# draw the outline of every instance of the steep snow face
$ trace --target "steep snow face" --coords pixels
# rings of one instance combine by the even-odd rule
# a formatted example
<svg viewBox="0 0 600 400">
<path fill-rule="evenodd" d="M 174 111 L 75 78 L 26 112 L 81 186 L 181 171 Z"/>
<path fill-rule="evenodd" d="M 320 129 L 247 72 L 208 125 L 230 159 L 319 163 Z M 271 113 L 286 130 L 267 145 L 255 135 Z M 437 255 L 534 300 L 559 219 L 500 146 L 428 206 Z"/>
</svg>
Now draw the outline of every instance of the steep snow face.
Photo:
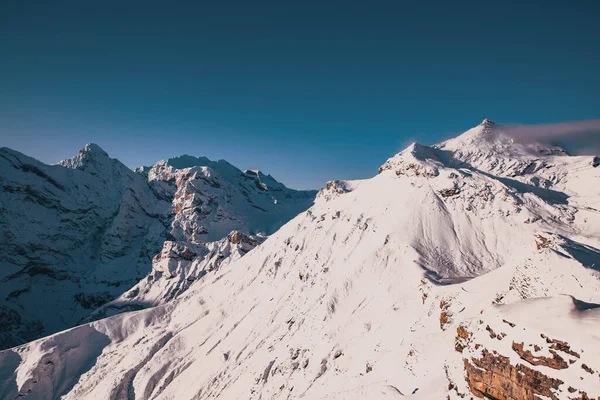
<svg viewBox="0 0 600 400">
<path fill-rule="evenodd" d="M 0 205 L 0 237 L 0 296 L 3 315 L 0 325 L 10 327 L 0 332 L 0 346 L 7 347 L 69 327 L 100 304 L 110 300 L 134 284 L 147 273 L 152 257 L 161 249 L 167 220 L 162 218 L 169 209 L 169 202 L 158 200 L 144 178 L 136 174 L 118 161 L 112 159 L 96 145 L 88 145 L 75 157 L 55 166 L 49 166 L 6 148 L 0 149 Z"/>
<path fill-rule="evenodd" d="M 598 175 L 598 171 L 589 167 L 595 164 L 595 157 L 587 157 L 581 156 L 575 157 L 567 156 L 565 150 L 557 146 L 531 141 L 520 141 L 510 136 L 510 129 L 485 119 L 481 124 L 454 138 L 433 146 L 439 157 L 443 158 L 447 163 L 457 168 L 475 169 L 487 173 L 491 173 L 497 176 L 514 178 L 527 184 L 555 190 L 583 198 L 591 196 L 597 192 L 590 188 L 589 181 Z"/>
<path fill-rule="evenodd" d="M 118 161 L 110 158 L 98 145 L 88 144 L 77 156 L 51 167 L 8 149 L 0 149 L 1 219 L 0 231 L 2 235 L 0 267 L 0 321 L 6 327 L 0 335 L 0 346 L 6 348 L 74 325 L 79 321 L 158 304 L 184 292 L 193 282 L 207 273 L 240 257 L 291 218 L 311 205 L 316 191 L 292 191 L 270 177 L 259 175 L 251 177 L 224 161 L 214 163 L 204 158 L 193 160 L 217 166 L 224 176 L 209 167 L 199 165 L 180 170 L 161 162 L 136 174 Z M 116 298 L 107 310 L 96 309 Z M 257 181 L 262 178 L 270 185 Z"/>
<path fill-rule="evenodd" d="M 256 171 L 242 171 L 222 160 L 218 162 L 206 162 L 207 159 L 183 156 L 166 162 L 160 162 L 145 171 L 151 186 L 159 198 L 172 198 L 172 217 L 169 230 L 161 252 L 153 259 L 152 270 L 140 283 L 118 298 L 95 311 L 87 320 L 108 316 L 116 313 L 158 305 L 180 296 L 195 282 L 209 273 L 242 257 L 292 217 L 305 210 L 313 203 L 316 191 L 298 191 L 289 189 L 269 176 Z M 212 166 L 187 166 L 201 162 Z M 171 164 L 187 167 L 176 170 Z"/>
<path fill-rule="evenodd" d="M 541 398 L 562 399 L 600 396 L 598 341 L 600 290 L 600 235 L 594 230 L 600 223 L 600 214 L 586 208 L 600 200 L 598 170 L 588 159 L 568 157 L 554 168 L 566 169 L 567 180 L 558 179 L 551 189 L 525 182 L 539 173 L 511 176 L 486 171 L 481 167 L 458 164 L 458 156 L 434 147 L 415 145 L 386 161 L 377 177 L 359 182 L 334 181 L 327 185 L 309 211 L 303 212 L 243 257 L 200 280 L 178 297 L 152 308 L 113 316 L 0 353 L 0 396 L 8 398 L 23 394 L 71 399 L 132 397 L 148 399 L 279 398 L 335 399 L 370 398 L 461 399 L 492 394 L 492 390 L 511 388 L 512 399 L 521 392 Z M 166 275 L 179 267 L 168 263 L 160 268 Z M 186 250 L 168 247 L 185 259 Z M 500 365 L 513 375 L 493 370 Z"/>
<path fill-rule="evenodd" d="M 148 275 L 132 288 L 116 299 L 100 307 L 82 321 L 92 321 L 123 312 L 138 310 L 166 303 L 182 295 L 197 281 L 220 268 L 225 267 L 242 257 L 259 244 L 265 238 L 259 237 L 251 237 L 238 231 L 233 231 L 226 237 L 218 241 L 203 243 L 179 243 L 171 241 L 166 241 L 161 252 L 154 257 L 152 270 Z"/>
</svg>

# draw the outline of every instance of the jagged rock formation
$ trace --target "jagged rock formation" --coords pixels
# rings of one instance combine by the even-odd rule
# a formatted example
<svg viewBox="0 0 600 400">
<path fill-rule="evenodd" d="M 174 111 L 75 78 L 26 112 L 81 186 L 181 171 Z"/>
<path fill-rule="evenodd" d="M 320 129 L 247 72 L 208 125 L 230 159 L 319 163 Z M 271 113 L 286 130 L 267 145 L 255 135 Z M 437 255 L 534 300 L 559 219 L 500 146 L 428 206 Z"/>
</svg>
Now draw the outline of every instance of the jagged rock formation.
<svg viewBox="0 0 600 400">
<path fill-rule="evenodd" d="M 564 382 L 547 376 L 521 364 L 514 366 L 510 364 L 509 358 L 483 350 L 481 359 L 465 360 L 465 368 L 470 390 L 477 397 L 495 400 L 507 400 L 514 399 L 533 400 L 542 396 L 555 400 L 560 400 L 554 393 Z"/>
<path fill-rule="evenodd" d="M 597 364 L 596 353 L 591 355 L 573 350 L 569 342 L 552 338 L 534 328 L 509 322 L 505 319 L 492 318 L 491 322 L 495 328 L 504 330 L 502 336 L 490 335 L 491 341 L 485 335 L 481 322 L 472 321 L 468 324 L 459 326 L 456 339 L 456 351 L 462 352 L 466 379 L 470 392 L 477 397 L 500 400 L 549 398 L 553 400 L 583 398 L 589 399 L 597 396 L 596 382 L 599 377 L 587 363 Z M 574 320 L 596 318 L 597 314 L 593 316 L 585 313 L 586 307 L 578 307 L 575 299 L 565 298 L 556 298 L 543 301 L 556 308 L 563 317 L 562 323 L 569 324 Z M 466 394 L 461 392 L 460 385 L 455 385 L 455 394 Z M 577 332 L 566 332 L 570 337 L 577 338 Z M 493 332 L 493 328 L 488 324 L 484 331 Z M 546 326 L 551 326 L 554 321 L 545 321 Z M 528 315 L 520 315 L 521 320 L 526 319 Z M 514 314 L 514 310 L 509 309 L 508 313 Z M 566 316 L 565 311 L 574 315 Z"/>
<path fill-rule="evenodd" d="M 0 333 L 0 348 L 7 348 L 103 315 L 98 308 L 115 299 L 127 299 L 121 307 L 111 307 L 111 315 L 122 310 L 138 309 L 172 298 L 186 290 L 192 282 L 207 272 L 240 257 L 293 216 L 309 207 L 316 192 L 290 190 L 269 176 L 257 175 L 252 178 L 225 161 L 213 162 L 205 158 L 184 158 L 194 166 L 178 169 L 163 161 L 135 173 L 117 160 L 111 158 L 97 145 L 89 144 L 74 157 L 51 167 L 10 149 L 0 149 L 0 245 L 0 323 L 4 328 Z M 229 246 L 226 237 L 232 230 L 240 230 L 240 235 L 258 236 Z M 134 292 L 149 289 L 163 275 L 171 284 L 158 283 L 150 299 Z"/>
</svg>

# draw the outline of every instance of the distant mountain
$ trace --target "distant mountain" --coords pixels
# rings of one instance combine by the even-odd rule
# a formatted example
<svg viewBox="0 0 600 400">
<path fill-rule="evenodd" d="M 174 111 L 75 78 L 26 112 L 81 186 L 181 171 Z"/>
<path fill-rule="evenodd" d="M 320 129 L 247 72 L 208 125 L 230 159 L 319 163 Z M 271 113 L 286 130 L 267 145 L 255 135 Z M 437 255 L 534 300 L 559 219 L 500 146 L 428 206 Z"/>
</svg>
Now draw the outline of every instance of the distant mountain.
<svg viewBox="0 0 600 400">
<path fill-rule="evenodd" d="M 166 275 L 176 274 L 185 282 L 178 284 L 176 293 L 182 293 L 202 271 L 189 272 L 177 259 L 182 251 L 188 262 L 205 263 L 203 271 L 217 269 L 219 265 L 242 255 L 288 220 L 311 205 L 316 192 L 291 190 L 271 178 L 267 181 L 271 188 L 260 181 L 260 177 L 245 173 L 224 161 L 213 162 L 205 158 L 185 158 L 194 166 L 177 169 L 161 161 L 143 173 L 136 173 L 108 155 L 97 145 L 89 144 L 74 157 L 51 167 L 10 149 L 0 149 L 0 243 L 0 347 L 7 348 L 73 326 L 81 320 L 90 320 L 98 308 L 127 292 L 126 309 L 142 308 L 150 304 L 144 295 L 135 296 L 128 290 L 137 285 L 142 278 L 160 280 L 159 273 L 154 272 L 153 265 L 178 264 L 178 270 Z M 176 297 L 175 291 L 165 288 L 165 292 L 154 292 L 156 299 Z M 227 240 L 231 231 L 244 238 L 239 244 Z M 111 307 L 111 314 L 120 311 L 118 307 Z"/>
<path fill-rule="evenodd" d="M 318 193 L 314 205 L 288 222 L 266 240 L 233 234 L 227 240 L 197 247 L 193 237 L 208 238 L 212 224 L 204 232 L 185 216 L 197 211 L 202 216 L 205 200 L 197 204 L 181 189 L 202 183 L 216 191 L 210 173 L 191 178 L 202 169 L 169 172 L 175 166 L 166 161 L 146 171 L 155 196 L 173 197 L 175 216 L 170 223 L 169 240 L 155 260 L 153 272 L 131 297 L 144 293 L 152 307 L 99 320 L 0 353 L 0 397 L 31 396 L 70 399 L 96 398 L 183 399 L 368 399 L 391 398 L 432 399 L 584 399 L 600 397 L 600 165 L 594 157 L 572 157 L 558 147 L 520 142 L 506 135 L 502 126 L 487 120 L 458 137 L 431 147 L 415 143 L 385 162 L 375 177 L 360 181 L 331 181 Z M 233 243 L 255 248 L 200 279 L 192 270 L 208 270 L 218 250 L 230 255 Z M 170 301 L 154 294 L 175 291 L 189 274 L 196 283 Z M 258 196 L 269 183 L 257 173 L 251 182 Z M 201 262 L 189 261 L 200 252 L 211 254 Z M 253 205 L 264 206 L 251 195 Z M 153 288 L 151 282 L 165 279 Z"/>
</svg>

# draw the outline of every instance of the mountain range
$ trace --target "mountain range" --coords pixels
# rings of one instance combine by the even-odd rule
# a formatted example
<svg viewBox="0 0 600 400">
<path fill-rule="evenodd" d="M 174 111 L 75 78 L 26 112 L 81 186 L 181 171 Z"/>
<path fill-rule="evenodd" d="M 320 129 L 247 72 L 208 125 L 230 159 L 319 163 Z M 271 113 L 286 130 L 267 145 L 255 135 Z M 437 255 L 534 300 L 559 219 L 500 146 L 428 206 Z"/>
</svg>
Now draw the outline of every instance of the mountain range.
<svg viewBox="0 0 600 400">
<path fill-rule="evenodd" d="M 43 399 L 249 399 L 366 399 L 379 398 L 444 399 L 588 399 L 600 397 L 600 161 L 594 156 L 571 156 L 559 146 L 519 140 L 507 134 L 502 126 L 487 120 L 453 139 L 429 147 L 415 143 L 384 162 L 375 177 L 361 181 L 331 181 L 317 193 L 292 191 L 257 171 L 240 171 L 226 163 L 183 157 L 131 172 L 93 145 L 59 166 L 46 166 L 8 149 L 0 151 L 2 195 L 2 293 L 7 321 L 21 317 L 5 337 L 0 359 L 0 397 Z M 80 323 L 75 327 L 23 344 L 27 341 Z M 57 322 L 49 307 L 62 307 Z"/>
<path fill-rule="evenodd" d="M 294 216 L 311 205 L 317 192 L 292 190 L 259 171 L 242 171 L 225 161 L 213 162 L 207 159 L 185 156 L 159 162 L 153 166 L 132 171 L 119 161 L 111 158 L 97 145 L 89 144 L 74 157 L 54 165 L 46 165 L 10 149 L 0 149 L 0 246 L 0 344 L 1 348 L 8 348 L 73 326 L 84 321 L 126 310 L 141 309 L 175 297 L 186 290 L 195 279 L 241 256 Z"/>
</svg>

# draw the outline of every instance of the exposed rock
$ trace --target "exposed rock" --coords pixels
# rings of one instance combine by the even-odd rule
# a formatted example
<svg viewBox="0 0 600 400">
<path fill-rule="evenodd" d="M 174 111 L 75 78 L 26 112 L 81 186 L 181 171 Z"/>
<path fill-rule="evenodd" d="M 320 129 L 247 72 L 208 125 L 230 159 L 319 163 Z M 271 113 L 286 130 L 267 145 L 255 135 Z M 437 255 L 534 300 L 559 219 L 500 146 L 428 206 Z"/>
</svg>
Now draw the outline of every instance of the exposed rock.
<svg viewBox="0 0 600 400">
<path fill-rule="evenodd" d="M 583 369 L 587 372 L 591 374 L 594 374 L 595 371 L 585 364 L 582 364 L 581 367 Z"/>
<path fill-rule="evenodd" d="M 232 231 L 228 236 L 229 241 L 233 244 L 246 244 L 252 247 L 252 248 L 255 247 L 258 243 L 256 240 L 245 234 L 238 231 Z"/>
<path fill-rule="evenodd" d="M 326 182 L 326 187 L 320 190 L 317 195 L 317 199 L 324 199 L 325 201 L 329 201 L 339 196 L 352 191 L 356 188 L 357 182 L 355 181 L 334 180 Z M 338 218 L 340 213 L 339 211 L 336 214 Z"/>
<path fill-rule="evenodd" d="M 414 143 L 406 149 L 395 156 L 387 160 L 379 169 L 380 175 L 383 171 L 390 170 L 395 171 L 396 176 L 407 176 L 433 178 L 439 176 L 439 168 L 441 165 L 436 150 L 430 147 L 421 145 L 417 143 Z"/>
<path fill-rule="evenodd" d="M 528 362 L 533 365 L 538 366 L 540 365 L 555 369 L 564 369 L 568 368 L 568 363 L 552 349 L 549 350 L 553 357 L 551 358 L 543 356 L 536 356 L 532 354 L 529 350 L 524 350 L 524 343 L 518 343 L 512 342 L 512 349 L 524 360 Z"/>
<path fill-rule="evenodd" d="M 544 248 L 549 248 L 551 244 L 551 241 L 547 238 L 539 234 L 535 235 L 536 250 L 540 250 Z"/>
<path fill-rule="evenodd" d="M 551 344 L 551 348 L 555 350 L 558 350 L 575 357 L 580 358 L 580 354 L 572 350 L 571 351 L 570 345 L 566 342 L 556 339 L 554 339 L 550 338 L 543 334 L 541 334 L 541 337 L 545 339 L 547 343 Z"/>
<path fill-rule="evenodd" d="M 460 189 L 453 187 L 454 188 L 443 189 L 438 191 L 438 192 L 442 197 L 446 198 L 454 196 L 460 193 Z"/>
<path fill-rule="evenodd" d="M 498 354 L 493 354 L 483 348 L 481 358 L 464 359 L 464 365 L 470 390 L 476 397 L 497 400 L 512 400 L 516 399 L 529 400 L 539 399 L 539 395 L 554 400 L 560 400 L 555 393 L 564 381 L 546 376 L 542 373 L 520 364 L 514 366 L 510 364 L 509 358 Z"/>
<path fill-rule="evenodd" d="M 457 328 L 457 335 L 455 341 L 455 350 L 459 352 L 462 352 L 467 345 L 470 340 L 472 333 L 467 330 L 465 326 L 461 324 Z"/>
<path fill-rule="evenodd" d="M 450 318 L 452 315 L 450 311 L 449 310 L 450 304 L 449 302 L 445 300 L 441 300 L 439 306 L 442 311 L 441 311 L 439 319 L 440 321 L 440 329 L 445 330 L 446 325 L 450 323 L 451 322 Z"/>
<path fill-rule="evenodd" d="M 486 119 L 483 120 L 480 125 L 481 125 L 485 128 L 492 128 L 495 124 L 496 123 L 492 121 L 486 118 Z"/>
<path fill-rule="evenodd" d="M 493 328 L 492 330 L 488 324 L 486 327 L 486 329 L 489 333 L 490 338 L 495 339 L 497 335 L 496 334 L 493 330 Z"/>
<path fill-rule="evenodd" d="M 511 327 L 515 327 L 517 325 L 515 324 L 510 322 L 504 319 L 502 321 L 507 324 Z"/>
<path fill-rule="evenodd" d="M 444 311 L 443 310 L 440 314 L 440 328 L 443 330 L 445 330 L 445 326 L 450 322 L 450 320 L 448 312 Z"/>
</svg>

